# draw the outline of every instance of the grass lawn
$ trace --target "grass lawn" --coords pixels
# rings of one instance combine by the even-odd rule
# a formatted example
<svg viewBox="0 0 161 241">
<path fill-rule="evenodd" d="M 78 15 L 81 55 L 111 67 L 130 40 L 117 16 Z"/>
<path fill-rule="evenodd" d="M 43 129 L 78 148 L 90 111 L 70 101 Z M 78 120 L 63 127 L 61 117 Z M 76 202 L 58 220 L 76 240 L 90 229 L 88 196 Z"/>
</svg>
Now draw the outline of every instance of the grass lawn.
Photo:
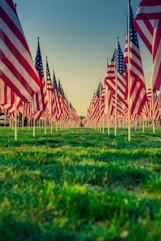
<svg viewBox="0 0 161 241">
<path fill-rule="evenodd" d="M 51 134 L 49 128 L 46 135 L 43 128 L 37 128 L 35 137 L 32 136 L 32 128 L 18 128 L 18 140 L 14 141 L 14 131 L 10 128 L 0 127 L 0 134 L 0 240 L 3 241 L 65 241 L 119 241 L 123 240 L 128 241 L 161 241 L 161 128 L 156 128 L 156 133 L 153 134 L 151 127 L 146 128 L 144 132 L 140 129 L 132 130 L 131 141 L 127 142 L 127 129 L 118 129 L 118 133 L 115 137 L 111 129 L 111 133 L 108 137 L 106 128 L 104 135 L 98 130 L 87 128 L 73 128 L 55 131 Z"/>
</svg>

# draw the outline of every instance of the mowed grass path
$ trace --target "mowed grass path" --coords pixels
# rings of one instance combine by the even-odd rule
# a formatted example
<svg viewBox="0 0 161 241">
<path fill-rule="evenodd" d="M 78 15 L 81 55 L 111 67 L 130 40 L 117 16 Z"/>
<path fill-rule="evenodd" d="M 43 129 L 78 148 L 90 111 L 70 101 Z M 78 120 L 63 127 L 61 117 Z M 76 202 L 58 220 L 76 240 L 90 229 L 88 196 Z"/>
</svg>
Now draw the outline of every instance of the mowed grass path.
<svg viewBox="0 0 161 241">
<path fill-rule="evenodd" d="M 83 128 L 67 129 L 55 131 L 51 134 L 49 128 L 44 135 L 44 129 L 36 128 L 36 136 L 32 138 L 32 128 L 18 129 L 18 141 L 14 141 L 14 132 L 9 128 L 0 128 L 0 129 L 0 241 L 33 241 L 37 240 L 42 241 L 64 240 L 73 241 L 118 241 L 122 240 L 129 241 L 157 241 L 161 240 L 161 128 L 156 128 L 156 134 L 153 134 L 150 127 L 143 133 L 142 129 L 132 130 L 131 142 L 127 142 L 127 129 L 118 129 L 118 133 L 115 137 L 112 129 L 109 137 L 106 129 L 104 135 L 98 130 Z"/>
</svg>

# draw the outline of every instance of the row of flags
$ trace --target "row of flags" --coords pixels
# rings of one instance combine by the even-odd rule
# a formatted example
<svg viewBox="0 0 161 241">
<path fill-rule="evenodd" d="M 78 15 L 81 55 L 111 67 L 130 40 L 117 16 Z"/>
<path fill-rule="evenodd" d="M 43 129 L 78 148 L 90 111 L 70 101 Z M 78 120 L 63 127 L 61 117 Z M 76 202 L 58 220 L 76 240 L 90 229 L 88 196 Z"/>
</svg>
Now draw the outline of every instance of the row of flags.
<svg viewBox="0 0 161 241">
<path fill-rule="evenodd" d="M 155 90 L 161 90 L 161 59 L 160 55 L 161 51 L 161 4 L 160 0 L 154 0 L 150 1 L 146 0 L 141 0 L 137 11 L 134 23 L 135 28 L 140 36 L 151 55 L 152 57 L 151 80 L 150 78 L 152 89 Z"/>
<path fill-rule="evenodd" d="M 83 121 L 84 124 L 92 121 L 98 123 L 106 113 L 108 120 L 113 121 L 123 120 L 128 122 L 139 118 L 160 120 L 160 100 L 155 92 L 161 89 L 161 60 L 160 56 L 161 46 L 160 38 L 161 32 L 161 5 L 160 0 L 141 0 L 135 18 L 134 17 L 130 1 L 128 1 L 128 30 L 123 54 L 118 37 L 116 39 L 116 44 L 111 61 L 107 66 L 106 72 L 103 86 L 101 80 L 88 108 L 86 117 Z M 0 20 L 0 86 L 0 109 L 12 114 L 17 111 L 21 113 L 28 119 L 41 120 L 50 120 L 56 122 L 73 123 L 80 126 L 80 118 L 65 94 L 59 79 L 57 81 L 54 70 L 51 76 L 48 60 L 46 56 L 46 77 L 44 73 L 43 63 L 41 54 L 39 38 L 35 62 L 33 60 L 18 17 L 15 6 L 12 0 L 0 0 L 1 19 Z M 150 81 L 148 91 L 146 89 L 138 39 L 138 33 L 152 56 L 152 64 Z"/>
<path fill-rule="evenodd" d="M 64 93 L 63 87 L 59 80 L 57 81 L 54 71 L 53 72 L 53 78 L 51 78 L 49 64 L 46 56 L 46 76 L 44 75 L 44 71 L 39 38 L 35 60 L 35 63 L 33 60 L 18 17 L 15 6 L 12 0 L 0 0 L 1 17 L 0 22 L 0 56 L 1 60 L 0 65 L 0 110 L 13 116 L 17 116 L 16 112 L 20 113 L 29 120 L 33 119 L 37 121 L 41 119 L 50 121 L 68 123 L 76 125 L 80 125 L 80 119 L 76 111 Z"/>
<path fill-rule="evenodd" d="M 11 0 L 1 0 L 0 3 L 1 14 L 0 27 L 0 54 L 1 58 L 0 69 L 0 77 L 3 82 L 20 98 L 24 101 L 28 101 L 41 87 L 41 83 L 34 65 L 29 48 L 20 23 L 17 14 L 15 6 Z"/>
<path fill-rule="evenodd" d="M 91 124 L 101 124 L 103 127 L 103 123 L 105 120 L 106 128 L 110 122 L 110 126 L 114 126 L 115 124 L 115 119 L 116 117 L 117 125 L 120 126 L 127 126 L 128 124 L 128 109 L 127 105 L 126 105 L 118 99 L 112 91 L 105 86 L 104 87 L 99 82 L 99 86 L 101 85 L 101 89 L 99 89 L 98 88 L 92 99 L 89 106 L 87 111 L 87 115 L 83 120 L 83 124 L 87 126 L 94 126 Z M 134 126 L 137 122 L 138 124 L 144 122 L 151 123 L 154 121 L 159 124 L 161 119 L 161 98 L 160 94 L 159 96 L 149 87 L 146 92 L 146 104 L 143 106 L 142 111 L 139 115 L 135 113 L 134 112 L 130 114 L 130 120 L 132 125 Z M 98 91 L 99 93 L 101 91 L 101 92 L 98 96 Z"/>
<path fill-rule="evenodd" d="M 83 120 L 84 124 L 98 123 L 103 120 L 104 121 L 104 117 L 107 113 L 108 118 L 108 122 L 115 124 L 115 120 L 118 124 L 121 121 L 127 124 L 137 120 L 160 121 L 161 117 L 161 98 L 155 93 L 161 90 L 161 59 L 160 55 L 161 51 L 161 0 L 141 0 L 135 17 L 134 17 L 131 5 L 129 0 L 128 7 L 128 29 L 125 44 L 124 53 L 122 52 L 118 37 L 116 39 L 116 45 L 111 61 L 108 65 L 104 79 L 104 86 L 100 82 L 89 105 L 86 118 Z M 146 90 L 142 63 L 138 39 L 138 33 L 152 55 L 152 62 L 151 75 L 148 89 Z"/>
</svg>

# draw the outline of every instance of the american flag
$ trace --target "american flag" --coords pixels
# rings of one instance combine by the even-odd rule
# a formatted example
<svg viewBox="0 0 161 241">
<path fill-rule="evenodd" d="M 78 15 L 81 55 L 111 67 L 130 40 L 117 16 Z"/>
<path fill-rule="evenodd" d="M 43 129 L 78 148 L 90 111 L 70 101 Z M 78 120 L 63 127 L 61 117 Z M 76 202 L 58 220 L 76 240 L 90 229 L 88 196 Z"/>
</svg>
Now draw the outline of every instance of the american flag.
<svg viewBox="0 0 161 241">
<path fill-rule="evenodd" d="M 6 84 L 1 78 L 0 81 L 0 104 L 14 104 L 14 94 L 13 92 Z"/>
<path fill-rule="evenodd" d="M 96 93 L 95 99 L 94 106 L 93 118 L 95 122 L 98 122 L 100 119 L 104 111 L 104 108 L 102 111 L 102 96 L 101 96 L 103 88 L 102 82 L 100 81 L 98 85 L 98 87 Z"/>
<path fill-rule="evenodd" d="M 98 123 L 100 119 L 104 113 L 105 97 L 105 88 L 103 88 L 103 84 L 102 86 L 101 80 L 98 84 L 97 90 L 95 91 L 94 92 L 93 97 L 87 110 L 87 114 L 89 119 L 91 120 L 89 121 L 92 121 L 96 123 Z"/>
<path fill-rule="evenodd" d="M 52 110 L 52 88 L 53 90 L 52 85 L 50 71 L 47 56 L 46 58 L 46 88 L 47 92 L 48 106 L 49 113 L 51 114 Z"/>
<path fill-rule="evenodd" d="M 52 102 L 52 115 L 54 118 L 55 120 L 57 117 L 59 112 L 59 108 L 58 93 L 57 86 L 57 82 L 54 70 L 53 72 L 53 87 Z"/>
<path fill-rule="evenodd" d="M 35 92 L 39 91 L 41 84 L 34 65 L 29 48 L 22 29 L 16 10 L 12 0 L 1 0 L 0 5 L 0 12 L 1 10 L 0 17 L 1 15 L 0 22 L 0 78 L 11 88 L 13 92 L 23 100 L 26 100 L 31 98 Z"/>
<path fill-rule="evenodd" d="M 160 116 L 161 118 L 161 103 L 160 94 L 158 100 L 159 110 Z"/>
<path fill-rule="evenodd" d="M 22 103 L 21 104 L 21 105 L 18 109 L 19 112 L 25 117 L 29 120 L 31 120 L 33 116 L 32 106 L 31 102 L 24 102 Z"/>
<path fill-rule="evenodd" d="M 80 124 L 80 119 L 76 111 L 72 105 L 73 104 L 69 103 L 69 121 L 73 124 Z"/>
<path fill-rule="evenodd" d="M 107 85 L 109 89 L 115 93 L 116 89 L 116 84 L 117 86 L 117 95 L 118 99 L 124 103 L 126 106 L 127 104 L 127 102 L 125 97 L 126 95 L 126 66 L 123 59 L 125 59 L 124 58 L 119 41 L 117 41 L 117 47 L 115 50 L 111 60 L 111 65 L 110 63 L 107 67 L 106 77 L 105 75 L 104 81 L 105 85 Z"/>
<path fill-rule="evenodd" d="M 127 36 L 126 40 L 124 56 L 124 60 L 128 65 L 129 71 L 130 84 L 129 88 L 130 100 L 130 106 L 129 106 L 131 114 L 133 113 L 136 114 L 140 114 L 145 103 L 147 99 L 146 98 L 146 89 L 144 79 L 144 75 L 143 71 L 141 58 L 138 40 L 137 33 L 135 29 L 134 28 L 133 23 L 134 19 L 132 10 L 131 5 L 129 5 L 130 9 L 130 37 L 129 41 Z M 128 63 L 128 51 L 130 52 L 129 60 L 130 62 Z M 128 48 L 128 41 L 130 42 L 129 45 L 129 51 Z"/>
<path fill-rule="evenodd" d="M 92 100 L 90 102 L 89 106 L 87 110 L 87 115 L 89 120 L 92 120 L 92 116 L 94 107 L 95 97 L 95 91 L 92 98 Z"/>
<path fill-rule="evenodd" d="M 38 74 L 41 81 L 41 87 L 39 91 L 34 95 L 34 99 L 33 101 L 35 113 L 34 116 L 36 120 L 40 119 L 40 116 L 41 118 L 43 112 L 46 108 L 47 104 L 47 100 L 46 89 L 44 76 L 44 72 L 42 60 L 41 51 L 40 46 L 39 39 L 38 37 L 38 42 L 36 55 L 35 60 L 35 66 Z"/>
<path fill-rule="evenodd" d="M 46 58 L 46 87 L 47 91 L 51 91 L 52 89 L 52 85 L 50 71 L 47 56 Z"/>
<path fill-rule="evenodd" d="M 68 100 L 64 92 L 64 89 L 63 89 L 61 84 L 61 89 L 63 104 L 63 116 L 66 121 L 68 120 L 69 116 L 69 105 L 68 107 L 69 103 L 68 105 Z"/>
<path fill-rule="evenodd" d="M 110 115 L 111 111 L 110 112 L 111 108 L 112 100 L 113 93 L 106 85 L 105 87 L 105 99 L 104 97 L 105 104 L 104 113 Z"/>
<path fill-rule="evenodd" d="M 60 121 L 63 116 L 64 108 L 63 97 L 63 93 L 61 84 L 59 78 L 58 80 L 58 84 L 57 88 L 58 92 L 58 104 L 59 102 L 58 109 L 58 113 L 57 120 Z"/>
<path fill-rule="evenodd" d="M 4 109 L 11 113 L 15 111 L 15 107 L 18 108 L 21 104 L 21 99 L 18 97 L 16 97 L 17 99 L 17 107 L 15 106 L 15 95 L 11 89 L 11 88 L 7 86 L 5 82 L 1 79 L 0 80 L 0 103 Z"/>
<path fill-rule="evenodd" d="M 158 97 L 156 93 L 156 91 L 152 91 L 151 87 L 150 86 L 147 90 L 148 105 L 150 114 L 151 121 L 152 119 L 157 121 L 161 120 L 160 119 L 159 104 L 159 100 Z"/>
<path fill-rule="evenodd" d="M 150 0 L 152 1 L 146 0 L 141 0 L 135 18 L 134 24 L 135 28 L 146 46 L 152 55 L 152 64 L 151 75 L 150 86 L 151 84 L 153 90 L 161 90 L 161 57 L 160 52 L 161 54 L 161 1 L 159 0 Z"/>
<path fill-rule="evenodd" d="M 101 100 L 100 103 L 101 101 L 101 115 L 100 115 L 102 118 L 105 112 L 105 106 L 106 92 L 106 87 L 108 87 L 104 85 L 101 92 L 101 98 L 100 96 Z"/>
</svg>

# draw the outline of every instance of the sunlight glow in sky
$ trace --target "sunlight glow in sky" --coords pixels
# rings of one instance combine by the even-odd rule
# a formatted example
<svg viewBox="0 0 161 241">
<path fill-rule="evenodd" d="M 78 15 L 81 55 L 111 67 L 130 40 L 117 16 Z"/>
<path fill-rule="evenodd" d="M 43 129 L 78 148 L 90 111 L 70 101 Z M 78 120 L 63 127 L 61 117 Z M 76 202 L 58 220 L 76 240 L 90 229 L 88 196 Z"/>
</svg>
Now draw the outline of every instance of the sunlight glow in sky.
<svg viewBox="0 0 161 241">
<path fill-rule="evenodd" d="M 103 83 L 106 71 L 106 60 L 110 62 L 115 46 L 116 38 L 118 35 L 122 50 L 124 51 L 127 28 L 127 22 L 128 0 L 44 0 L 13 0 L 17 5 L 17 12 L 23 29 L 33 58 L 35 58 L 37 47 L 37 36 L 40 40 L 40 45 L 44 68 L 44 73 L 46 66 L 45 60 L 47 55 L 51 76 L 54 69 L 57 80 L 59 78 L 66 95 L 79 115 L 85 116 L 94 92 L 97 88 L 99 81 Z M 148 88 L 151 63 L 151 56 L 139 37 L 139 42 L 144 70 L 146 85 Z M 131 0 L 131 5 L 133 9 L 134 17 L 139 4 L 140 0 Z"/>
</svg>

